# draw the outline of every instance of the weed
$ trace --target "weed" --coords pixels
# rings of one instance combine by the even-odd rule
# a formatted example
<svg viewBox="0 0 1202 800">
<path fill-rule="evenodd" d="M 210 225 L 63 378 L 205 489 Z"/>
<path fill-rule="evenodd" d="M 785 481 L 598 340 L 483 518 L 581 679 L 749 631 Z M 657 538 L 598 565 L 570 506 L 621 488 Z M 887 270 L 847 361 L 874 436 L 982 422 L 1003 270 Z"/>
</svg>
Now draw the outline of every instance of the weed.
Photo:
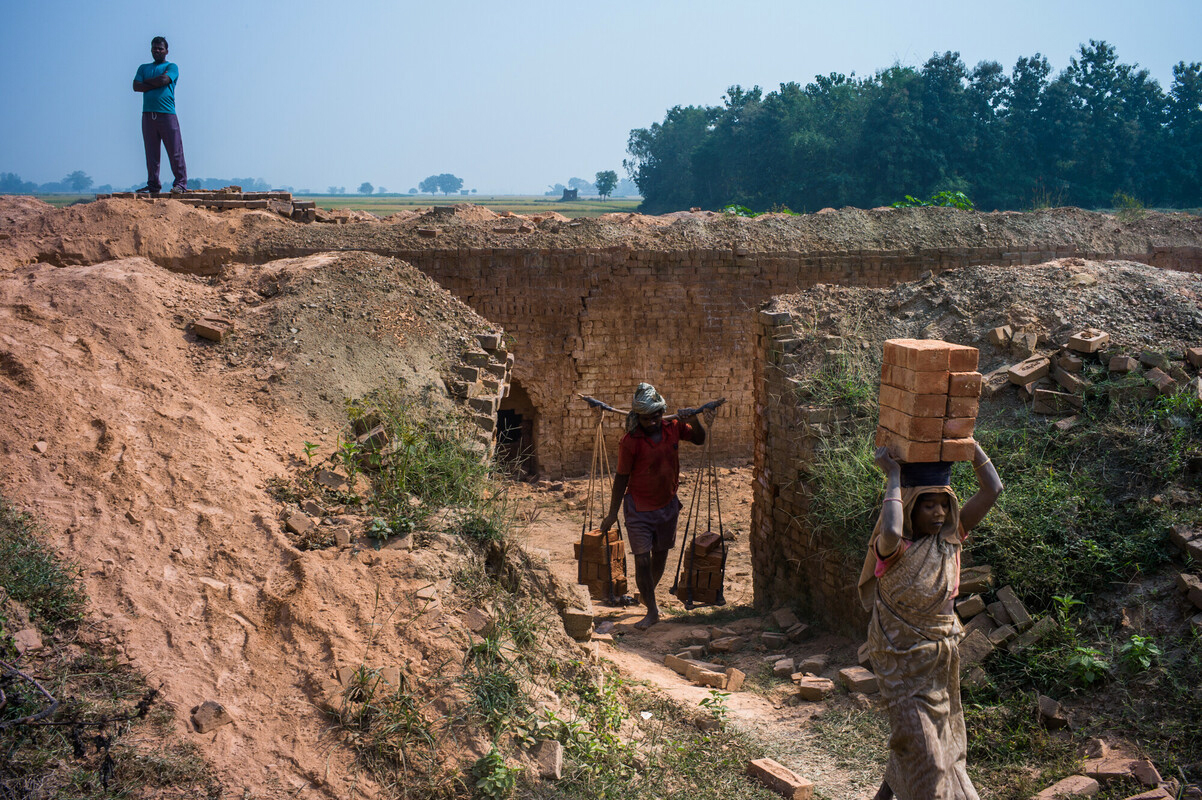
<svg viewBox="0 0 1202 800">
<path fill-rule="evenodd" d="M 307 466 L 312 466 L 312 455 L 319 449 L 319 445 L 308 441 L 303 442 L 303 448 L 306 458 Z"/>
<path fill-rule="evenodd" d="M 929 200 L 922 200 L 907 194 L 904 198 L 891 204 L 893 208 L 928 207 L 951 207 L 963 210 L 974 210 L 976 204 L 961 191 L 940 191 L 932 195 Z"/>
<path fill-rule="evenodd" d="M 1147 213 L 1143 203 L 1133 196 L 1118 189 L 1112 196 L 1112 203 L 1115 209 L 1115 215 L 1126 224 L 1134 223 L 1146 217 Z"/>
<path fill-rule="evenodd" d="M 748 218 L 754 218 L 758 213 L 745 206 L 732 203 L 721 208 L 720 211 L 725 214 Z"/>
<path fill-rule="evenodd" d="M 699 706 L 709 712 L 717 722 L 720 728 L 725 727 L 726 718 L 729 714 L 729 708 L 725 704 L 731 693 L 717 690 L 711 690 L 709 696 L 699 701 Z"/>
<path fill-rule="evenodd" d="M 1031 198 L 1028 210 L 1035 211 L 1061 207 L 1065 204 L 1065 190 L 1061 187 L 1049 188 L 1042 177 L 1036 179 L 1031 192 Z"/>
<path fill-rule="evenodd" d="M 1163 652 L 1149 637 L 1133 634 L 1129 640 L 1120 647 L 1120 656 L 1126 665 L 1133 671 L 1145 671 L 1151 668 L 1153 664 L 1163 656 Z"/>
<path fill-rule="evenodd" d="M 46 633 L 52 632 L 55 626 L 77 622 L 81 618 L 86 602 L 79 580 L 80 572 L 77 566 L 61 562 L 44 549 L 36 537 L 36 530 L 29 515 L 16 510 L 4 498 L 0 497 L 0 585 L 12 599 L 24 605 L 33 621 Z"/>
<path fill-rule="evenodd" d="M 1067 661 L 1067 666 L 1076 681 L 1087 686 L 1105 677 L 1110 667 L 1099 650 L 1093 647 L 1083 646 L 1077 646 L 1074 650 L 1073 656 Z"/>
<path fill-rule="evenodd" d="M 473 776 L 477 778 L 475 786 L 481 795 L 492 800 L 508 797 L 513 791 L 520 768 L 511 768 L 506 765 L 504 759 L 494 746 L 490 752 L 476 761 L 472 769 Z"/>
</svg>

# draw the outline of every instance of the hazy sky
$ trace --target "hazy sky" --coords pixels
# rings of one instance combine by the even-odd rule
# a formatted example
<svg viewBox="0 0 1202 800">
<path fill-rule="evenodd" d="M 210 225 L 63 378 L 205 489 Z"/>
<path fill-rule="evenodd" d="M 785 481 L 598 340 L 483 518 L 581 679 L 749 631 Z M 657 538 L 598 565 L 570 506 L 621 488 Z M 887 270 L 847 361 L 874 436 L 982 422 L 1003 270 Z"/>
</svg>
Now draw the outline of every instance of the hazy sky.
<svg viewBox="0 0 1202 800">
<path fill-rule="evenodd" d="M 331 0 L 165 2 L 0 0 L 0 169 L 41 184 L 82 168 L 99 184 L 132 185 L 145 179 L 139 122 L 141 97 L 130 88 L 138 64 L 150 61 L 149 40 L 164 34 L 181 73 L 176 98 L 191 177 L 261 177 L 273 184 L 323 191 L 332 184 L 354 191 L 363 180 L 404 192 L 432 173 L 453 172 L 481 193 L 540 193 L 553 183 L 621 167 L 629 130 L 658 122 L 672 105 L 718 104 L 729 85 L 776 87 L 831 72 L 870 74 L 895 62 L 918 67 L 936 51 L 957 50 L 970 68 L 983 59 L 999 61 L 1008 73 L 1019 56 L 1041 52 L 1058 74 L 1082 43 L 1101 38 L 1116 46 L 1121 61 L 1146 67 L 1167 91 L 1177 61 L 1202 61 L 1202 4 L 1196 0 L 1087 0 L 1012 0 L 1002 3 L 929 0 L 774 2 L 743 0 L 557 2 L 363 2 Z"/>
</svg>

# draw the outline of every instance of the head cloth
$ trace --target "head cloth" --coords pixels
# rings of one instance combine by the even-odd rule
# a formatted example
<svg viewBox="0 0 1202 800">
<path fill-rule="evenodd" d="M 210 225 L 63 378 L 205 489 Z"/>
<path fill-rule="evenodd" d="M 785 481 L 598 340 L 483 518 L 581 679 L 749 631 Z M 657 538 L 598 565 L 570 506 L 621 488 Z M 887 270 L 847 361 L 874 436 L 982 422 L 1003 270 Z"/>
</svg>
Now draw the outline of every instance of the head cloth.
<svg viewBox="0 0 1202 800">
<path fill-rule="evenodd" d="M 632 406 L 632 411 L 627 414 L 625 426 L 626 433 L 633 432 L 638 426 L 638 415 L 648 415 L 664 411 L 666 407 L 666 401 L 652 385 L 644 382 L 639 384 L 635 391 Z"/>
</svg>

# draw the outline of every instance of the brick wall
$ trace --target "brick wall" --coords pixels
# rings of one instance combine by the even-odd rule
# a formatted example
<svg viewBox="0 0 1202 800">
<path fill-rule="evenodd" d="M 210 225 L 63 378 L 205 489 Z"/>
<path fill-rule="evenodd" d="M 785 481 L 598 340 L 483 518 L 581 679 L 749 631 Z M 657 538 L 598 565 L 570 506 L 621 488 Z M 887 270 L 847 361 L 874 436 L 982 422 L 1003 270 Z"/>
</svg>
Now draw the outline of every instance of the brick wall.
<svg viewBox="0 0 1202 800">
<path fill-rule="evenodd" d="M 1070 247 L 1029 249 L 975 248 L 872 250 L 841 252 L 751 252 L 742 248 L 648 251 L 623 245 L 600 249 L 438 248 L 387 252 L 415 265 L 512 337 L 509 348 L 517 357 L 512 373 L 538 411 L 534 451 L 538 468 L 547 476 L 582 474 L 588 467 L 594 429 L 591 413 L 577 395 L 584 393 L 627 408 L 636 383 L 645 379 L 657 385 L 672 407 L 695 404 L 721 396 L 729 399 L 719 418 L 714 455 L 721 460 L 751 457 L 755 424 L 753 366 L 760 358 L 753 339 L 756 308 L 771 296 L 825 283 L 879 287 L 917 278 L 923 273 L 976 264 L 1021 265 L 1074 256 L 1096 259 L 1118 258 L 1189 271 L 1202 271 L 1202 247 L 1154 248 L 1142 253 L 1096 253 Z"/>
</svg>

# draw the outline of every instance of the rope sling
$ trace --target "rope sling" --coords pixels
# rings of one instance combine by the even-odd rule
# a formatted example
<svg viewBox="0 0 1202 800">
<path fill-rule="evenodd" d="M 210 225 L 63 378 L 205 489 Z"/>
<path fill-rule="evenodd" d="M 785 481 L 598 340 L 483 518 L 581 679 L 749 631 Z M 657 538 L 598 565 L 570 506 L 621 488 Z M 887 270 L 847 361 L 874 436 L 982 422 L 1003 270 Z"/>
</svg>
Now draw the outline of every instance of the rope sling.
<svg viewBox="0 0 1202 800">
<path fill-rule="evenodd" d="M 603 408 L 594 405 L 596 422 L 585 510 L 577 556 L 578 568 L 578 583 L 589 585 L 591 596 L 597 579 L 586 576 L 587 564 L 599 562 L 588 558 L 590 554 L 597 555 L 604 565 L 597 599 L 612 605 L 630 605 L 633 601 L 627 596 L 626 557 L 620 522 L 616 522 L 612 530 L 603 533 L 594 527 L 594 506 L 598 513 L 598 523 L 602 517 L 612 489 L 612 471 L 604 443 Z M 614 561 L 620 564 L 622 574 L 615 579 Z M 618 550 L 618 558 L 614 556 L 613 549 Z"/>
<path fill-rule="evenodd" d="M 675 415 L 665 416 L 665 420 L 704 414 L 708 427 L 701 468 L 697 472 L 686 522 L 684 538 L 691 553 L 703 551 L 700 556 L 691 555 L 685 570 L 687 574 L 684 586 L 679 586 L 683 557 L 686 548 L 682 547 L 671 592 L 679 597 L 688 609 L 700 604 L 724 605 L 723 587 L 725 578 L 726 548 L 723 532 L 716 471 L 711 458 L 712 434 L 717 409 L 726 402 L 724 397 L 693 409 L 679 409 Z M 601 518 L 612 488 L 612 472 L 604 443 L 603 417 L 606 410 L 624 416 L 628 413 L 589 396 L 579 395 L 596 411 L 596 425 L 585 514 L 578 551 L 578 582 L 589 585 L 591 596 L 597 580 L 586 580 L 586 554 L 599 551 L 605 553 L 604 588 L 594 598 L 616 605 L 628 605 L 632 601 L 626 595 L 625 552 L 621 545 L 622 538 L 620 522 L 615 523 L 616 538 L 611 539 L 611 532 L 602 533 L 593 529 L 594 496 L 598 497 L 597 506 Z M 707 496 L 707 529 L 698 548 L 697 530 L 700 526 L 700 502 L 703 480 Z M 622 575 L 616 580 L 613 573 L 614 560 L 610 549 L 616 542 L 620 551 Z M 716 507 L 719 532 L 712 534 L 713 511 Z M 719 559 L 709 554 L 720 546 L 720 561 L 716 573 L 713 567 Z M 690 529 L 694 534 L 689 541 Z M 716 589 L 709 587 L 716 582 Z"/>
<path fill-rule="evenodd" d="M 727 551 L 722 518 L 717 473 L 712 461 L 713 420 L 711 416 L 704 447 L 701 467 L 697 470 L 683 537 L 671 593 L 677 596 L 688 611 L 698 605 L 725 605 L 724 591 Z M 706 516 L 705 533 L 698 537 L 698 532 L 701 528 L 701 496 L 705 494 Z M 712 530 L 715 512 L 718 525 L 717 533 Z M 686 551 L 690 554 L 686 563 L 685 558 Z M 685 578 L 681 584 L 682 570 Z"/>
</svg>

